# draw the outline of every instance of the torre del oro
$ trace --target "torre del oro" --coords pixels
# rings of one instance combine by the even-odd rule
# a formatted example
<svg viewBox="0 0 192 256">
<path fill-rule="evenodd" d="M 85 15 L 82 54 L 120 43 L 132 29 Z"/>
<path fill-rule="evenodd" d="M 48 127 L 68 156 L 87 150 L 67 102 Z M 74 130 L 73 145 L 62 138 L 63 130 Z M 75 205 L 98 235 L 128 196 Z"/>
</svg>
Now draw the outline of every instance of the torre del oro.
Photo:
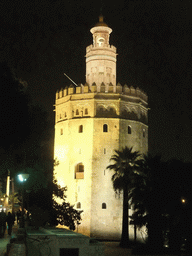
<svg viewBox="0 0 192 256">
<path fill-rule="evenodd" d="M 61 186 L 67 186 L 67 200 L 78 210 L 83 210 L 81 223 L 78 227 L 76 231 L 89 236 L 102 239 L 119 239 L 121 235 L 122 223 L 122 196 L 116 195 L 113 186 L 111 179 L 113 172 L 105 168 L 111 163 L 110 159 L 113 154 L 115 149 L 120 150 L 126 146 L 133 147 L 133 150 L 137 150 L 141 153 L 148 153 L 148 96 L 141 90 L 132 86 L 122 85 L 116 82 L 116 71 L 117 51 L 116 47 L 110 44 L 110 36 L 112 29 L 103 21 L 103 17 L 99 16 L 99 21 L 90 31 L 93 37 L 93 43 L 86 47 L 86 83 L 77 85 L 72 84 L 67 88 L 57 91 L 55 102 L 55 127 L 54 158 L 59 161 L 59 165 L 55 167 L 55 176 Z M 130 238 L 134 238 L 134 227 L 130 225 L 129 230 L 130 234 Z M 138 232 L 137 236 L 142 238 L 142 233 Z M 129 208 L 129 216 L 133 213 Z"/>
</svg>

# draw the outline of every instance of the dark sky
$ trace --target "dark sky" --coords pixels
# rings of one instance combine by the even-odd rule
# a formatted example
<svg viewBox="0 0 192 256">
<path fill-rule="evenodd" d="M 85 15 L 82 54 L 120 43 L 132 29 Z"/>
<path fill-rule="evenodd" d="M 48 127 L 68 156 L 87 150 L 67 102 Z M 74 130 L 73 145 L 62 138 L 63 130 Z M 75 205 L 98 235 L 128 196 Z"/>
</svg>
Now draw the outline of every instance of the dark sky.
<svg viewBox="0 0 192 256">
<path fill-rule="evenodd" d="M 27 82 L 29 91 L 34 102 L 43 105 L 49 113 L 50 119 L 54 120 L 53 106 L 56 90 L 72 83 L 63 75 L 64 72 L 77 83 L 85 83 L 85 48 L 92 43 L 92 36 L 89 30 L 97 23 L 101 8 L 104 20 L 113 30 L 109 43 L 117 47 L 117 82 L 140 87 L 148 94 L 150 111 L 149 112 L 149 149 L 152 154 L 162 154 L 163 159 L 177 158 L 192 162 L 192 89 L 191 85 L 192 71 L 192 37 L 191 33 L 192 23 L 192 2 L 187 0 L 179 1 L 174 0 L 134 1 L 99 1 L 95 3 L 88 1 L 79 0 L 63 1 L 40 0 L 28 1 L 15 1 L 3 0 L 0 4 L 0 58 L 7 61 L 11 67 L 15 68 L 16 75 Z"/>
</svg>

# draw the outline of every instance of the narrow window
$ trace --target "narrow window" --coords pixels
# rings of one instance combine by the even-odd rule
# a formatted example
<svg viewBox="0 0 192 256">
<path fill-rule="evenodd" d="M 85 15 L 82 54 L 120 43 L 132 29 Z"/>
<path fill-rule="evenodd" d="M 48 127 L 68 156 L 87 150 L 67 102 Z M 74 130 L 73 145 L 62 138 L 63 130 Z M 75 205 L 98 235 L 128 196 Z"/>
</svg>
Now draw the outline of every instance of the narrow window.
<svg viewBox="0 0 192 256">
<path fill-rule="evenodd" d="M 146 132 L 144 128 L 143 131 L 143 136 L 145 139 Z"/>
<path fill-rule="evenodd" d="M 85 115 L 89 114 L 88 113 L 88 109 L 86 107 L 85 109 Z"/>
<path fill-rule="evenodd" d="M 107 207 L 106 208 L 106 203 L 102 203 L 102 209 L 106 209 Z"/>
<path fill-rule="evenodd" d="M 77 208 L 76 206 L 77 209 L 81 209 L 81 203 L 79 201 L 77 204 Z"/>
<path fill-rule="evenodd" d="M 75 168 L 75 179 L 84 179 L 84 165 L 81 163 L 80 163 L 76 165 Z"/>
<path fill-rule="evenodd" d="M 79 115 L 79 110 L 77 108 L 76 113 L 76 115 Z"/>
<path fill-rule="evenodd" d="M 67 117 L 67 113 L 65 111 L 65 117 Z"/>
<path fill-rule="evenodd" d="M 62 119 L 62 114 L 60 114 L 60 119 Z"/>
<path fill-rule="evenodd" d="M 79 150 L 79 154 L 81 154 L 81 147 Z"/>
<path fill-rule="evenodd" d="M 104 154 L 106 154 L 106 148 L 104 148 Z"/>
<path fill-rule="evenodd" d="M 61 127 L 60 131 L 60 135 L 63 135 L 63 129 Z"/>
<path fill-rule="evenodd" d="M 131 134 L 131 126 L 128 126 L 128 134 Z"/>
<path fill-rule="evenodd" d="M 103 132 L 108 132 L 108 126 L 109 125 L 105 124 L 103 126 Z"/>
<path fill-rule="evenodd" d="M 79 133 L 83 133 L 83 125 L 80 125 L 79 128 Z"/>
</svg>

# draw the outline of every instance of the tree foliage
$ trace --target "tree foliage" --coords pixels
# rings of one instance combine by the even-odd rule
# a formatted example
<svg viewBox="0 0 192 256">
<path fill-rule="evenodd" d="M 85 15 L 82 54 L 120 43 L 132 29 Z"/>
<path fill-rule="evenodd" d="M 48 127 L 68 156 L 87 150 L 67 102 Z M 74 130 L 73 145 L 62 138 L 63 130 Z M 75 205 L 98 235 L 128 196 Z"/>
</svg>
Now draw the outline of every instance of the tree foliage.
<svg viewBox="0 0 192 256">
<path fill-rule="evenodd" d="M 68 202 L 66 202 L 66 196 L 65 194 L 67 190 L 67 187 L 63 187 L 63 188 L 59 185 L 58 184 L 56 179 L 54 179 L 53 186 L 54 184 L 53 195 L 53 210 L 55 211 L 57 218 L 57 220 L 58 224 L 63 225 L 68 227 L 72 230 L 75 230 L 78 225 L 80 224 L 81 218 L 81 213 L 84 211 L 79 211 L 74 208 L 74 205 L 72 205 Z M 58 198 L 60 202 L 61 200 L 61 203 L 58 202 Z"/>
<path fill-rule="evenodd" d="M 191 181 L 191 172 L 192 166 L 177 160 L 169 162 L 162 162 L 159 156 L 152 157 L 148 156 L 144 156 L 142 163 L 140 167 L 141 169 L 139 173 L 135 173 L 134 184 L 129 194 L 129 198 L 134 209 L 134 213 L 132 217 L 133 221 L 139 228 L 145 225 L 148 231 L 148 243 L 149 247 L 153 252 L 162 250 L 166 238 L 168 241 L 169 249 L 173 251 L 179 251 L 181 248 L 182 239 L 189 241 L 190 228 L 191 226 L 189 219 L 191 211 L 191 196 L 189 192 L 192 184 Z M 182 202 L 182 198 L 184 198 L 184 203 Z"/>
</svg>

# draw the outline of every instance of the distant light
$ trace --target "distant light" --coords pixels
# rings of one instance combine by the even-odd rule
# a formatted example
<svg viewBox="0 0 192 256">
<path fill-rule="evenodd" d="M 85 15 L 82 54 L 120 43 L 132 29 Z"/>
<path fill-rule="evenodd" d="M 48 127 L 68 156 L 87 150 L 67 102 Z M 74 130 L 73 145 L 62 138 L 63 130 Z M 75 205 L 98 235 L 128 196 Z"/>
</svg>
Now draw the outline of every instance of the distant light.
<svg viewBox="0 0 192 256">
<path fill-rule="evenodd" d="M 29 176 L 29 174 L 19 174 L 18 177 L 21 182 L 27 181 L 27 180 Z"/>
<path fill-rule="evenodd" d="M 186 201 L 183 197 L 181 201 L 183 202 L 181 203 L 183 203 L 187 202 Z"/>
</svg>

